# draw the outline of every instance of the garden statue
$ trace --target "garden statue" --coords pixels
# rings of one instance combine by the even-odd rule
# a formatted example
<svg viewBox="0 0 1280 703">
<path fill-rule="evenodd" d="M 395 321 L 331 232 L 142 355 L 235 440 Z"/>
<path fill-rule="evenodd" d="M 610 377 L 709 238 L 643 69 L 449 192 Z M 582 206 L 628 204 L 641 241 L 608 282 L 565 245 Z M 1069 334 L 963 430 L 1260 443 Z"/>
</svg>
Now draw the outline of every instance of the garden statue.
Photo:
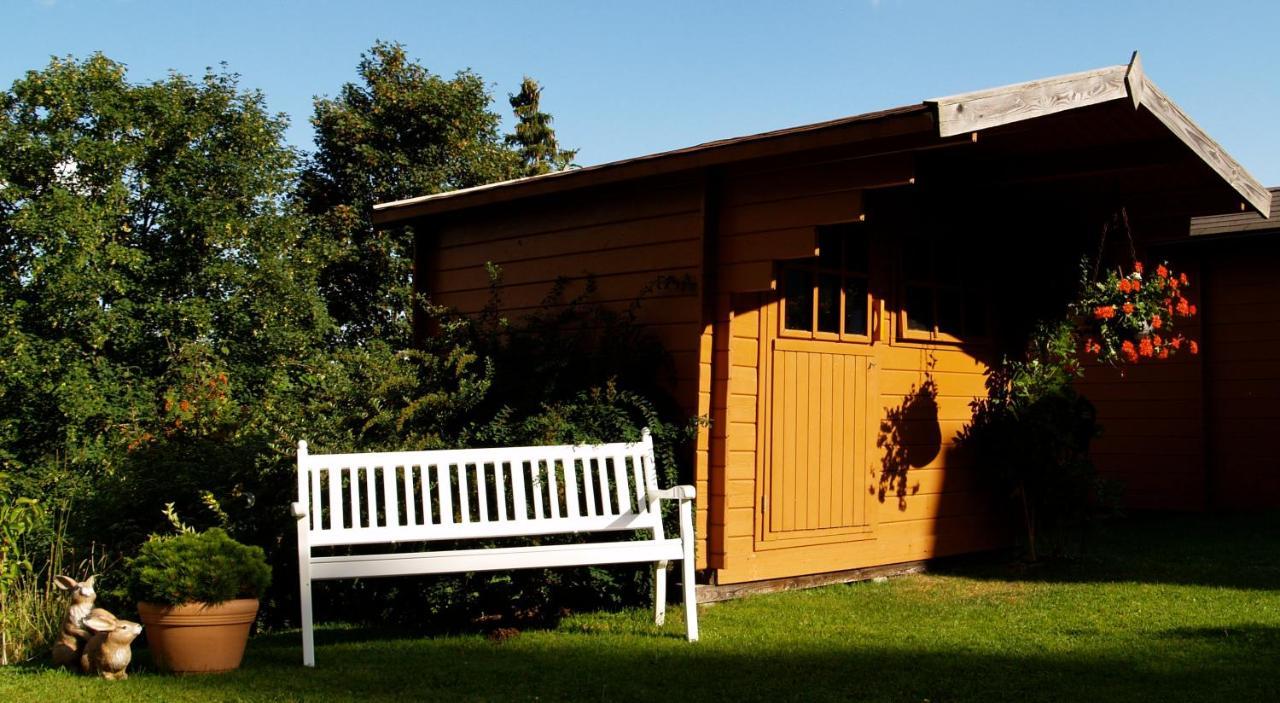
<svg viewBox="0 0 1280 703">
<path fill-rule="evenodd" d="M 55 666 L 77 667 L 85 645 L 92 635 L 83 625 L 83 621 L 91 615 L 96 598 L 94 587 L 95 576 L 91 576 L 81 583 L 65 575 L 60 575 L 55 578 L 56 587 L 67 593 L 69 603 L 67 612 L 63 620 L 58 637 L 52 649 L 52 658 Z"/>
<path fill-rule="evenodd" d="M 96 674 L 107 680 L 127 680 L 126 670 L 131 661 L 131 642 L 142 632 L 142 626 L 135 622 L 117 619 L 109 613 L 99 609 L 83 621 L 84 626 L 94 633 L 86 645 L 80 660 L 81 670 L 87 674 Z"/>
</svg>

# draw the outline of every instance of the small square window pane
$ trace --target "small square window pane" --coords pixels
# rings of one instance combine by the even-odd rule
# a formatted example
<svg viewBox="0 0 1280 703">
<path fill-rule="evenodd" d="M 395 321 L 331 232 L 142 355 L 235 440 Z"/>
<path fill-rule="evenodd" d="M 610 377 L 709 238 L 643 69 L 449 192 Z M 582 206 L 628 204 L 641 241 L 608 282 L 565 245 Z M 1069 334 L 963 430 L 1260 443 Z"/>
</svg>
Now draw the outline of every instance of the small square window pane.
<svg viewBox="0 0 1280 703">
<path fill-rule="evenodd" d="M 938 288 L 936 305 L 937 315 L 937 326 L 939 332 L 958 337 L 962 336 L 963 314 L 963 303 L 960 290 L 952 288 Z"/>
<path fill-rule="evenodd" d="M 841 228 L 834 226 L 825 226 L 818 229 L 819 258 L 818 263 L 821 268 L 830 269 L 838 269 L 841 261 L 843 239 Z"/>
<path fill-rule="evenodd" d="M 808 331 L 812 329 L 812 320 L 813 282 L 812 275 L 808 271 L 796 269 L 789 269 L 784 280 L 785 308 L 785 317 L 784 324 L 787 329 Z"/>
<path fill-rule="evenodd" d="M 845 280 L 845 306 L 844 333 L 852 335 L 868 335 L 867 302 L 867 284 L 865 279 L 852 277 Z"/>
<path fill-rule="evenodd" d="M 838 275 L 830 274 L 823 274 L 819 276 L 818 296 L 817 329 L 823 332 L 839 333 L 840 320 L 840 279 Z"/>
<path fill-rule="evenodd" d="M 909 330 L 933 332 L 935 321 L 933 306 L 934 298 L 933 289 L 928 287 L 908 286 L 906 290 L 906 302 L 907 326 Z"/>
</svg>

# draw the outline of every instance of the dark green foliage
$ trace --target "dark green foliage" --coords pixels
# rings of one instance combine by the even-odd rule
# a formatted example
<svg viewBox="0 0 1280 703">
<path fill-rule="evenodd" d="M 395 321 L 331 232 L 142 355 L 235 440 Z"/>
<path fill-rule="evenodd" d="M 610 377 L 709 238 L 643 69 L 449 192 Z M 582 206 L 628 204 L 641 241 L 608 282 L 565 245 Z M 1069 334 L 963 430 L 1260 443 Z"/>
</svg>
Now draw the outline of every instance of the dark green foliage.
<svg viewBox="0 0 1280 703">
<path fill-rule="evenodd" d="M 551 115 L 541 111 L 540 106 L 542 88 L 534 79 L 525 76 L 518 93 L 509 95 L 509 102 L 518 120 L 514 133 L 504 138 L 507 145 L 517 147 L 523 167 L 523 175 L 530 176 L 539 175 L 569 168 L 578 150 L 561 150 L 552 125 L 553 119 Z"/>
<path fill-rule="evenodd" d="M 133 600 L 170 605 L 193 602 L 218 603 L 238 598 L 261 598 L 271 582 L 271 573 L 261 547 L 243 545 L 229 537 L 223 529 L 213 528 L 203 532 L 186 532 L 175 535 L 154 537 L 143 544 L 137 556 L 128 561 L 130 596 Z"/>
<path fill-rule="evenodd" d="M 1080 373 L 1076 360 L 1076 338 L 1072 321 L 1041 326 L 1035 331 L 1022 359 L 1006 359 L 990 372 L 987 379 L 988 397 L 973 403 L 974 418 L 961 434 L 961 446 L 973 452 L 976 463 L 999 487 L 1004 494 L 1014 499 L 1024 525 L 1030 557 L 1035 560 L 1037 542 L 1045 543 L 1058 554 L 1068 550 L 1071 539 L 1094 510 L 1099 481 L 1089 455 L 1090 442 L 1099 432 L 1094 406 L 1076 390 L 1074 384 Z"/>
</svg>

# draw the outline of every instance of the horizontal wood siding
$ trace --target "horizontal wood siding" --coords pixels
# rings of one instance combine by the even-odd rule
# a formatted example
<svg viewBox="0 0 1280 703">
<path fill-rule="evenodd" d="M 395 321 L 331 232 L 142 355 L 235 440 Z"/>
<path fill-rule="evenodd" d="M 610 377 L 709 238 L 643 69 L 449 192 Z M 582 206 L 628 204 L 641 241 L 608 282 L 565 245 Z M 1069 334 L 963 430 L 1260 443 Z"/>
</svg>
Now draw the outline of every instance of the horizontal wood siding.
<svg viewBox="0 0 1280 703">
<path fill-rule="evenodd" d="M 1207 364 L 1207 403 L 1210 463 L 1209 491 L 1213 507 L 1229 509 L 1280 508 L 1280 461 L 1272 444 L 1280 421 L 1280 275 L 1280 244 L 1267 237 L 1220 246 L 1206 254 L 1205 360 Z"/>
</svg>

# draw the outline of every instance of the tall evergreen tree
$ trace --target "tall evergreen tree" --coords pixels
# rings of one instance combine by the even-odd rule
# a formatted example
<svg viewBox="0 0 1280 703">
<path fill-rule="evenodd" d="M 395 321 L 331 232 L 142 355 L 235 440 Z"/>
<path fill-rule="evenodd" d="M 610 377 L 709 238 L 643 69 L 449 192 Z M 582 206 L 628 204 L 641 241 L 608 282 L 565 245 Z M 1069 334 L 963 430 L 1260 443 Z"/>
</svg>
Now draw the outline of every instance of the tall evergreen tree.
<svg viewBox="0 0 1280 703">
<path fill-rule="evenodd" d="M 518 120 L 514 133 L 507 136 L 505 140 L 506 144 L 515 148 L 521 160 L 524 176 L 539 175 L 568 168 L 577 154 L 577 150 L 565 150 L 560 148 L 552 123 L 553 119 L 551 115 L 540 110 L 541 86 L 532 78 L 524 76 L 519 93 L 509 95 L 509 102 Z"/>
<path fill-rule="evenodd" d="M 408 57 L 401 44 L 378 42 L 360 58 L 358 82 L 345 84 L 336 97 L 316 99 L 313 119 L 317 148 L 303 174 L 300 198 L 314 220 L 312 232 L 322 259 L 321 285 L 331 313 L 343 330 L 342 342 L 357 345 L 376 338 L 407 347 L 413 239 L 407 227 L 376 231 L 369 217 L 375 203 L 459 189 L 519 176 L 520 159 L 502 140 L 499 115 L 492 110 L 492 98 L 480 76 L 464 70 L 449 78 L 436 75 Z"/>
</svg>

